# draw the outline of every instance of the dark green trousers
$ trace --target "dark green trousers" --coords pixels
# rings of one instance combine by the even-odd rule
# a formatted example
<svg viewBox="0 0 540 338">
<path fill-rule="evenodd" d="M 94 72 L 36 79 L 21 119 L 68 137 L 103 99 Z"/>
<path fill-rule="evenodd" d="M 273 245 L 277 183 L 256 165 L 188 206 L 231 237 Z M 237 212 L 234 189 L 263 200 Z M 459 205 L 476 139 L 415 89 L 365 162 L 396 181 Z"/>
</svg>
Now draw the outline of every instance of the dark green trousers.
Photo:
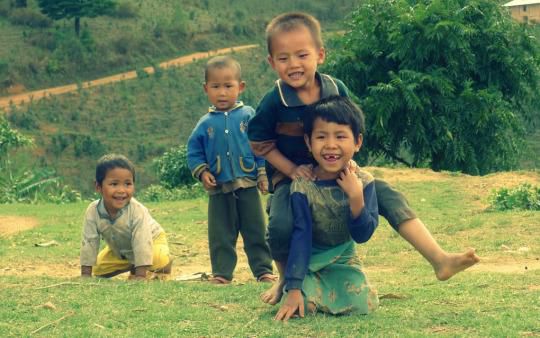
<svg viewBox="0 0 540 338">
<path fill-rule="evenodd" d="M 269 248 L 265 240 L 266 227 L 260 197 L 256 187 L 240 189 L 230 193 L 210 195 L 208 209 L 208 234 L 212 272 L 214 276 L 220 276 L 232 281 L 234 271 L 237 261 L 236 244 L 240 233 L 244 243 L 244 250 L 247 256 L 250 268 L 255 278 L 267 273 L 272 273 L 272 261 Z"/>
</svg>

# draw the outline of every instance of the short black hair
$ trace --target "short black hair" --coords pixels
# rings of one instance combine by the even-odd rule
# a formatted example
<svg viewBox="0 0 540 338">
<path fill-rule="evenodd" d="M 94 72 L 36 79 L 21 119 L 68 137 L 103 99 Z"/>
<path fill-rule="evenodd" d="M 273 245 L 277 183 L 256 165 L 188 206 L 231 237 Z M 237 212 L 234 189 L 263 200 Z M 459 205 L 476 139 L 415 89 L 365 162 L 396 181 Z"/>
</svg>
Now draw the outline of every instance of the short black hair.
<svg viewBox="0 0 540 338">
<path fill-rule="evenodd" d="M 332 122 L 342 125 L 349 125 L 356 140 L 360 134 L 364 134 L 365 130 L 365 121 L 363 112 L 352 100 L 346 97 L 336 96 L 331 96 L 321 100 L 309 106 L 303 117 L 304 133 L 311 137 L 313 130 L 313 126 L 316 119 L 320 118 L 325 121 Z"/>
<path fill-rule="evenodd" d="M 129 170 L 132 174 L 134 183 L 135 181 L 135 168 L 132 162 L 126 157 L 122 155 L 116 154 L 106 154 L 99 159 L 97 163 L 96 168 L 95 179 L 97 184 L 101 186 L 104 179 L 108 171 L 117 168 L 121 168 Z"/>
<path fill-rule="evenodd" d="M 236 79 L 241 82 L 242 75 L 240 63 L 236 60 L 230 56 L 217 56 L 210 59 L 207 63 L 205 67 L 205 82 L 207 82 L 209 77 L 212 70 L 216 69 L 229 68 L 233 69 L 236 73 Z"/>
</svg>

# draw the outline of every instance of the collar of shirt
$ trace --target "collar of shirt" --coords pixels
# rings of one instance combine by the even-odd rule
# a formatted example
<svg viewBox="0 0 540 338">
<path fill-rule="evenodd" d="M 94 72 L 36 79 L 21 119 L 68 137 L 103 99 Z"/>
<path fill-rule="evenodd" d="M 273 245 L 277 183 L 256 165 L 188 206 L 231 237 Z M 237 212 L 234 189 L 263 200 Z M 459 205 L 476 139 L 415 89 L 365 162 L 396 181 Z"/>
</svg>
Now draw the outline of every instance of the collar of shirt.
<svg viewBox="0 0 540 338">
<path fill-rule="evenodd" d="M 280 79 L 276 80 L 276 85 L 283 105 L 287 107 L 294 107 L 305 106 L 305 103 L 302 102 L 298 96 L 296 90 Z M 321 93 L 320 98 L 323 99 L 333 95 L 339 95 L 339 90 L 337 85 L 334 79 L 327 75 L 316 72 L 315 76 L 317 80 L 321 86 Z"/>
<path fill-rule="evenodd" d="M 118 212 L 115 218 L 111 218 L 108 212 L 105 207 L 103 200 L 104 199 L 100 199 L 97 206 L 97 210 L 100 218 L 104 218 L 110 220 L 111 222 L 117 219 L 122 216 L 125 210 L 129 207 L 130 203 L 129 203 L 120 210 Z"/>
<path fill-rule="evenodd" d="M 237 109 L 243 106 L 244 105 L 242 101 L 237 101 L 234 107 L 233 107 L 228 111 L 229 113 L 236 109 Z M 211 113 L 225 113 L 222 111 L 217 110 L 215 106 L 211 106 L 208 108 L 208 112 Z"/>
</svg>

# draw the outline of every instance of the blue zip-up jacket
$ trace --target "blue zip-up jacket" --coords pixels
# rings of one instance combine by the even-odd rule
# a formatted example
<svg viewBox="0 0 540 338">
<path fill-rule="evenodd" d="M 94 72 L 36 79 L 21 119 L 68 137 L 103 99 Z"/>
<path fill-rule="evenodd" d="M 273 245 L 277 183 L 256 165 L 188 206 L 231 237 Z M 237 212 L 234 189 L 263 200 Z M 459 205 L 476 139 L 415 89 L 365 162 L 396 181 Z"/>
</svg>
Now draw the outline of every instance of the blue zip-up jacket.
<svg viewBox="0 0 540 338">
<path fill-rule="evenodd" d="M 189 167 L 194 177 L 199 180 L 203 171 L 208 170 L 215 176 L 217 183 L 226 183 L 244 177 L 257 178 L 257 168 L 264 168 L 264 158 L 255 156 L 252 152 L 247 135 L 248 120 L 256 113 L 251 106 L 244 106 L 240 100 L 234 108 L 227 112 L 216 111 L 214 106 L 209 108 L 209 112 L 200 119 L 189 137 L 187 146 L 188 150 L 187 158 Z"/>
</svg>

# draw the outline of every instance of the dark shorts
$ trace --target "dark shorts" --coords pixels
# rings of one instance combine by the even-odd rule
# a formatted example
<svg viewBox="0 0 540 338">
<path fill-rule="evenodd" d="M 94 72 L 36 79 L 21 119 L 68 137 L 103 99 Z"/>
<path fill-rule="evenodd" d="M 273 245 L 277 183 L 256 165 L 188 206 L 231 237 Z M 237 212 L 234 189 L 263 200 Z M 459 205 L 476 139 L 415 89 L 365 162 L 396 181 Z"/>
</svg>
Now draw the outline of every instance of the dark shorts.
<svg viewBox="0 0 540 338">
<path fill-rule="evenodd" d="M 290 182 L 278 184 L 273 194 L 268 200 L 267 210 L 269 217 L 267 239 L 273 259 L 277 261 L 284 262 L 287 260 L 293 226 L 293 217 L 290 202 Z M 377 179 L 375 181 L 375 187 L 377 195 L 379 214 L 385 218 L 397 232 L 399 229 L 399 225 L 407 220 L 416 218 L 415 212 L 411 209 L 404 195 L 390 186 L 387 182 Z"/>
</svg>

